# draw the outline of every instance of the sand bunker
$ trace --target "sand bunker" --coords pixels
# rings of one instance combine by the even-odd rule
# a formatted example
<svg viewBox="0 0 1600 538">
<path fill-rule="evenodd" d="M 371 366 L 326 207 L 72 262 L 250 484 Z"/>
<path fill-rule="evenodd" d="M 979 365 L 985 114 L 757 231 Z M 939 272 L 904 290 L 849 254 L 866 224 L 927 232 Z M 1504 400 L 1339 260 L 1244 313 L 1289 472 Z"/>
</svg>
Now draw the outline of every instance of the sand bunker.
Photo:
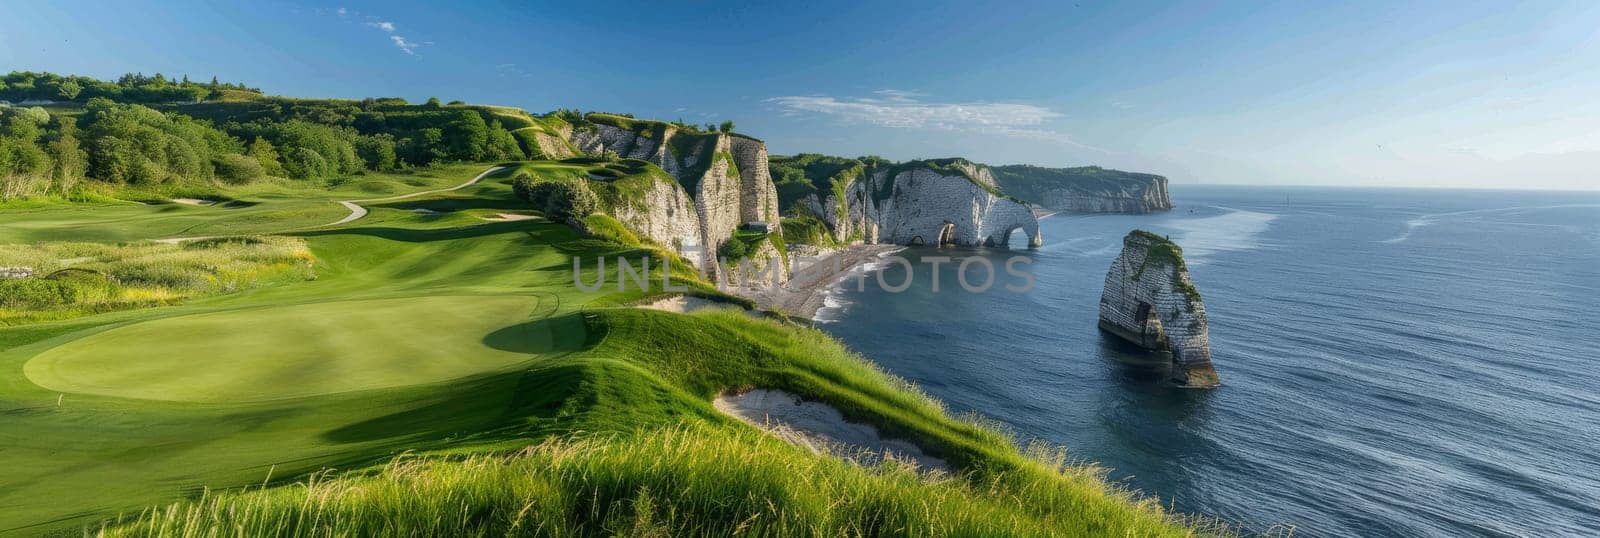
<svg viewBox="0 0 1600 538">
<path fill-rule="evenodd" d="M 210 200 L 199 199 L 191 198 L 175 198 L 170 201 L 175 203 L 187 205 L 200 206 L 208 206 L 213 205 L 217 202 Z"/>
<path fill-rule="evenodd" d="M 678 313 L 688 313 L 710 308 L 739 308 L 735 305 L 708 300 L 703 298 L 679 295 L 636 306 L 640 308 Z"/>
<path fill-rule="evenodd" d="M 847 422 L 839 411 L 824 403 L 804 400 L 793 394 L 778 390 L 756 389 L 742 394 L 718 396 L 713 403 L 718 410 L 743 420 L 789 442 L 806 448 L 815 453 L 824 453 L 846 458 L 864 465 L 875 465 L 885 459 L 914 463 L 925 470 L 949 471 L 949 465 L 944 460 L 926 455 L 915 445 L 904 440 L 884 438 L 870 425 Z"/>
<path fill-rule="evenodd" d="M 528 215 L 509 213 L 499 213 L 488 217 L 483 217 L 484 220 L 499 222 L 521 221 L 537 219 L 538 217 L 532 215 Z"/>
</svg>

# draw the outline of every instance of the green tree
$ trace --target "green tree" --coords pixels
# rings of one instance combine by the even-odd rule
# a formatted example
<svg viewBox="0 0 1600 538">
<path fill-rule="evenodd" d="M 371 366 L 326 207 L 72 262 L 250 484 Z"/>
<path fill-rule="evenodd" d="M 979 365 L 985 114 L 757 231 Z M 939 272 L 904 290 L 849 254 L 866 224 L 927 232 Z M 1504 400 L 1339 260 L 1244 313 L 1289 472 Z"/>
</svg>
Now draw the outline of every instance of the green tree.
<svg viewBox="0 0 1600 538">
<path fill-rule="evenodd" d="M 506 130 L 498 120 L 490 121 L 488 132 L 488 138 L 485 157 L 489 160 L 521 160 L 527 158 L 516 138 L 512 133 Z"/>
<path fill-rule="evenodd" d="M 723 133 L 731 133 L 735 130 L 735 125 L 733 121 L 729 120 L 721 123 L 718 129 Z"/>
<path fill-rule="evenodd" d="M 396 143 L 393 136 L 387 133 L 382 133 L 375 135 L 362 136 L 357 139 L 356 148 L 358 154 L 368 169 L 376 171 L 390 171 L 396 169 L 397 159 Z"/>
<path fill-rule="evenodd" d="M 49 153 L 54 161 L 54 189 L 60 196 L 70 196 L 74 188 L 83 178 L 87 167 L 88 153 L 81 148 L 77 135 L 76 121 L 69 118 L 57 117 L 57 138 L 48 144 Z"/>
<path fill-rule="evenodd" d="M 289 177 L 296 179 L 308 179 L 332 177 L 337 169 L 329 163 L 327 159 L 315 150 L 305 147 L 293 147 L 284 155 L 284 168 Z"/>
<path fill-rule="evenodd" d="M 442 132 L 447 143 L 446 154 L 448 159 L 463 161 L 480 161 L 485 159 L 490 135 L 488 126 L 477 112 L 469 110 L 456 110 Z"/>
<path fill-rule="evenodd" d="M 279 155 L 272 143 L 264 137 L 258 135 L 251 144 L 246 154 L 255 159 L 264 173 L 271 176 L 283 177 L 285 172 L 281 164 Z"/>
<path fill-rule="evenodd" d="M 266 175 L 260 162 L 248 156 L 236 154 L 225 154 L 216 158 L 213 162 L 217 177 L 232 184 L 246 184 L 263 179 Z"/>
<path fill-rule="evenodd" d="M 32 118 L 11 108 L 0 121 L 0 158 L 0 201 L 35 195 L 42 191 L 41 187 L 46 186 L 51 164 L 49 157 L 36 143 L 40 133 L 40 127 Z"/>
<path fill-rule="evenodd" d="M 82 86 L 74 80 L 68 79 L 59 86 L 59 95 L 69 101 L 76 99 L 82 90 Z"/>
</svg>

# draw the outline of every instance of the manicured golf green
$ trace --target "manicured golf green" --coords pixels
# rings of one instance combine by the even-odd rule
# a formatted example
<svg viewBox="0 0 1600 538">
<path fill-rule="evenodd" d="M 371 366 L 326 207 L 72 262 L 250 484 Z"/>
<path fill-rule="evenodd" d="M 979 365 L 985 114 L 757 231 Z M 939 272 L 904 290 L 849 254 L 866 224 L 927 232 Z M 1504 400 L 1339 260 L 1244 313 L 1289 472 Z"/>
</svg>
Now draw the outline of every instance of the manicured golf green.
<svg viewBox="0 0 1600 538">
<path fill-rule="evenodd" d="M 155 400 L 206 402 L 246 402 L 436 382 L 500 369 L 529 361 L 531 351 L 548 348 L 552 339 L 549 333 L 530 329 L 496 342 L 485 338 L 484 329 L 502 328 L 513 331 L 538 310 L 538 298 L 522 296 L 436 296 L 415 298 L 330 302 L 193 315 L 133 324 L 79 339 L 39 354 L 23 368 L 30 381 L 55 391 Z"/>
</svg>

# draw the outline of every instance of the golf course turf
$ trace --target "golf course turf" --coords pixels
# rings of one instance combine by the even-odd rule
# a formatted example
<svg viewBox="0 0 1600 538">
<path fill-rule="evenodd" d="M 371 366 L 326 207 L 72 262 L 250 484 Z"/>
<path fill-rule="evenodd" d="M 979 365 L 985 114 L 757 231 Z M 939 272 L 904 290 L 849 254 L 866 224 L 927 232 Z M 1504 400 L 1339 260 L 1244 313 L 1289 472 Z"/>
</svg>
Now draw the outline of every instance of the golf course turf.
<svg viewBox="0 0 1600 538">
<path fill-rule="evenodd" d="M 315 280 L 247 289 L 181 303 L 0 329 L 0 535 L 75 534 L 104 527 L 112 534 L 205 535 L 211 525 L 253 535 L 413 535 L 456 530 L 473 534 L 723 534 L 752 527 L 778 534 L 926 534 L 1000 528 L 1026 534 L 1188 535 L 1194 530 L 1150 500 L 1138 500 L 1105 483 L 1094 468 L 1060 465 L 1059 453 L 1024 455 L 1009 438 L 974 422 L 951 419 L 937 403 L 858 357 L 821 332 L 723 310 L 689 315 L 620 307 L 650 296 L 647 291 L 581 293 L 573 285 L 572 258 L 660 256 L 656 250 L 583 237 L 567 226 L 541 220 L 493 221 L 498 212 L 525 210 L 510 192 L 514 171 L 571 168 L 554 162 L 507 167 L 463 189 L 364 205 L 370 213 L 345 225 L 317 228 L 349 213 L 336 201 L 362 198 L 351 182 L 328 193 L 282 186 L 223 193 L 241 202 L 232 207 L 156 204 L 60 205 L 8 211 L 0 242 L 153 240 L 176 236 L 278 234 L 302 238 L 315 257 Z M 951 462 L 960 476 L 934 480 L 905 469 L 865 469 L 789 446 L 713 409 L 716 394 L 753 387 L 776 388 L 818 399 Z M 392 195 L 457 186 L 492 165 L 443 166 L 408 177 L 370 178 L 362 189 Z M 415 474 L 391 473 L 403 453 L 427 458 Z M 334 492 L 300 485 L 330 467 L 353 475 L 318 480 Z M 313 492 L 329 504 L 298 498 Z M 583 281 L 596 280 L 587 262 Z"/>
</svg>

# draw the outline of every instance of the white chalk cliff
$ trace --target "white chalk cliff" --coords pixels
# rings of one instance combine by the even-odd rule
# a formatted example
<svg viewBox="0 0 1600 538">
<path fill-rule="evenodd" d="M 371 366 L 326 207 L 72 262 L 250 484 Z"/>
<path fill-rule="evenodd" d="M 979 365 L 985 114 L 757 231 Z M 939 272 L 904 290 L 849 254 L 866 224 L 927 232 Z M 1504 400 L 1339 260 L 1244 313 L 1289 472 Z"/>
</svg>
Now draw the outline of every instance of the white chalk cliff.
<svg viewBox="0 0 1600 538">
<path fill-rule="evenodd" d="M 602 114 L 589 114 L 587 122 L 574 126 L 569 139 L 584 154 L 597 157 L 613 151 L 620 157 L 646 160 L 676 178 L 676 185 L 659 182 L 646 193 L 647 202 L 640 207 L 614 216 L 630 229 L 660 244 L 671 246 L 714 279 L 721 280 L 725 271 L 717 262 L 719 245 L 728 240 L 741 225 L 763 222 L 781 242 L 781 230 L 776 191 L 768 171 L 766 144 L 745 136 L 721 133 L 685 132 L 671 124 Z M 779 263 L 779 281 L 787 280 L 787 265 Z M 762 254 L 776 254 L 776 248 L 758 251 Z"/>
<path fill-rule="evenodd" d="M 1136 230 L 1125 236 L 1123 249 L 1107 272 L 1099 312 L 1099 327 L 1108 333 L 1148 350 L 1170 353 L 1172 362 L 1169 378 L 1177 386 L 1198 388 L 1213 387 L 1221 383 L 1211 361 L 1205 308 L 1183 261 L 1181 249 L 1168 239 L 1146 231 Z"/>
<path fill-rule="evenodd" d="M 807 197 L 806 206 L 831 227 L 837 240 L 846 243 L 877 243 L 911 245 L 1007 246 L 1014 232 L 1023 232 L 1031 248 L 1043 244 L 1037 219 L 1028 205 L 996 193 L 994 181 L 987 167 L 957 159 L 942 161 L 921 161 L 863 173 L 845 187 L 842 201 L 835 192 L 823 197 L 814 194 Z"/>
</svg>

